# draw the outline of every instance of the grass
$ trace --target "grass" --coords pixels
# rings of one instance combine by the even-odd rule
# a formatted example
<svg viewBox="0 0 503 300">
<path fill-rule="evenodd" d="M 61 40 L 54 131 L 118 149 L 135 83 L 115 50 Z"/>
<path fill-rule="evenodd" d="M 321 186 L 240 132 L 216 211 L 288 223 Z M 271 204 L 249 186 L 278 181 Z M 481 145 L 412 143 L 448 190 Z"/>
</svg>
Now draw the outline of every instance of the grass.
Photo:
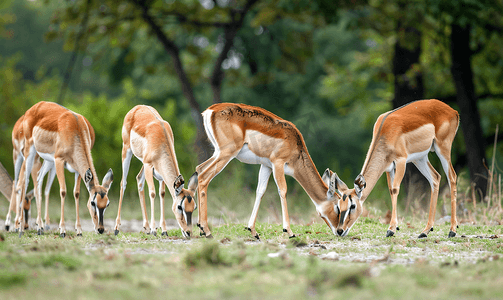
<svg viewBox="0 0 503 300">
<path fill-rule="evenodd" d="M 83 237 L 76 237 L 73 229 L 74 211 L 73 199 L 68 196 L 65 208 L 67 235 L 63 240 L 55 229 L 50 230 L 43 236 L 38 236 L 34 230 L 29 230 L 20 239 L 16 233 L 0 232 L 0 299 L 34 298 L 39 299 L 87 299 L 111 297 L 121 299 L 152 298 L 257 299 L 344 299 L 348 298 L 367 299 L 391 299 L 500 298 L 503 279 L 500 271 L 503 267 L 502 212 L 479 205 L 474 209 L 469 201 L 463 204 L 469 209 L 465 216 L 459 218 L 462 222 L 455 238 L 448 239 L 449 223 L 436 224 L 425 240 L 416 238 L 426 224 L 427 216 L 424 211 L 413 211 L 412 215 L 404 217 L 399 213 L 400 230 L 392 238 L 386 238 L 385 213 L 376 207 L 370 209 L 370 217 L 359 219 L 346 238 L 335 237 L 319 218 L 304 192 L 295 190 L 295 184 L 289 191 L 289 207 L 293 232 L 298 236 L 290 240 L 283 231 L 280 220 L 281 212 L 277 194 L 272 188 L 265 194 L 256 228 L 261 238 L 258 242 L 245 228 L 254 200 L 254 192 L 231 187 L 212 191 L 212 202 L 209 206 L 209 215 L 221 219 L 211 227 L 214 238 L 210 240 L 196 236 L 189 240 L 183 239 L 179 229 L 168 230 L 169 238 L 141 233 L 122 232 L 117 237 L 108 231 L 103 235 L 85 232 Z M 137 198 L 133 195 L 124 200 L 122 220 L 142 219 Z M 59 201 L 53 196 L 50 209 L 53 228 L 59 220 Z M 113 201 L 106 213 L 106 218 L 115 218 L 118 201 Z M 81 200 L 81 219 L 89 219 L 84 196 Z M 373 203 L 390 202 L 387 193 L 385 201 L 374 198 Z M 6 202 L 0 202 L 0 211 L 6 211 Z M 172 212 L 166 208 L 166 218 L 173 219 Z M 171 206 L 171 199 L 167 198 L 167 206 Z M 194 235 L 199 234 L 194 225 Z"/>
<path fill-rule="evenodd" d="M 392 238 L 384 238 L 387 226 L 375 218 L 362 218 L 346 238 L 332 236 L 325 224 L 294 225 L 292 229 L 299 236 L 290 240 L 282 231 L 281 225 L 261 223 L 256 226 L 262 240 L 256 242 L 244 228 L 244 224 L 227 224 L 213 228 L 214 239 L 194 238 L 190 240 L 182 239 L 179 230 L 170 230 L 168 238 L 137 233 L 122 233 L 118 236 L 107 234 L 99 236 L 89 232 L 78 238 L 71 233 L 62 240 L 54 230 L 41 237 L 29 230 L 21 239 L 15 233 L 2 233 L 0 245 L 0 291 L 3 299 L 18 299 L 25 296 L 37 299 L 62 299 L 75 298 L 84 299 L 113 297 L 122 299 L 143 298 L 162 298 L 247 299 L 307 298 L 340 299 L 349 297 L 361 299 L 388 298 L 495 298 L 500 296 L 503 277 L 499 271 L 503 266 L 501 232 L 501 226 L 460 226 L 458 237 L 447 239 L 449 225 L 438 225 L 427 239 L 417 239 L 422 223 L 411 221 Z"/>
</svg>

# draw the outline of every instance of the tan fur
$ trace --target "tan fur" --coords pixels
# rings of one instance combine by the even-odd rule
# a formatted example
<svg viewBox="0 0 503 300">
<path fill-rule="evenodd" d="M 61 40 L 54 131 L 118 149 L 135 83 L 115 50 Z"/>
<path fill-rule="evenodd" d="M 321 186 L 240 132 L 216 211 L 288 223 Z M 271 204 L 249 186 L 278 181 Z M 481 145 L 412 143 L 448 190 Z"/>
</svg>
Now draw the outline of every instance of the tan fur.
<svg viewBox="0 0 503 300">
<path fill-rule="evenodd" d="M 272 172 L 279 190 L 282 208 L 283 222 L 283 227 L 290 237 L 294 235 L 290 228 L 286 198 L 287 188 L 284 173 L 285 167 L 293 172 L 292 176 L 300 183 L 316 206 L 319 214 L 334 230 L 338 220 L 333 212 L 334 204 L 334 199 L 327 199 L 328 188 L 317 171 L 306 148 L 302 135 L 293 124 L 261 108 L 242 104 L 221 103 L 210 106 L 203 114 L 205 118 L 205 127 L 210 139 L 217 150 L 211 158 L 199 165 L 196 169 L 199 176 L 199 225 L 205 236 L 211 236 L 207 221 L 207 188 L 209 183 L 227 164 L 231 160 L 238 155 L 246 144 L 249 151 L 259 158 L 270 161 Z M 262 192 L 259 184 L 254 210 L 249 222 L 249 228 L 253 236 L 258 237 L 255 228 L 258 207 L 267 183 L 266 181 Z M 262 164 L 261 172 L 269 167 Z M 267 179 L 270 173 L 266 172 Z"/>
<path fill-rule="evenodd" d="M 64 202 L 66 194 L 66 186 L 64 178 L 64 170 L 65 164 L 69 164 L 84 179 L 87 170 L 90 170 L 90 181 L 86 183 L 90 195 L 88 203 L 88 207 L 96 229 L 101 234 L 104 230 L 102 217 L 98 222 L 98 211 L 103 211 L 110 203 L 107 195 L 112 179 L 112 170 L 108 172 L 103 184 L 107 189 L 99 184 L 94 167 L 91 154 L 91 149 L 94 144 L 94 130 L 87 119 L 55 103 L 42 101 L 36 104 L 25 113 L 22 123 L 22 128 L 25 145 L 23 150 L 25 158 L 30 154 L 30 150 L 33 144 L 38 153 L 53 154 L 57 177 L 60 185 L 61 205 L 61 212 L 60 231 L 61 235 L 65 235 L 64 212 Z M 81 234 L 80 221 L 78 210 L 78 184 L 81 184 L 78 176 L 74 193 L 77 211 L 76 220 L 76 226 L 77 234 Z M 40 201 L 41 195 L 37 192 L 36 198 L 39 215 L 37 219 L 37 224 L 39 231 L 43 226 L 40 216 Z M 19 176 L 18 190 L 25 185 L 24 175 Z M 25 161 L 21 170 L 21 175 L 25 172 Z M 90 206 L 96 202 L 96 210 Z M 18 202 L 21 191 L 17 196 Z"/>
<path fill-rule="evenodd" d="M 451 208 L 452 212 L 451 225 L 451 231 L 455 234 L 457 225 L 456 212 L 456 176 L 450 159 L 451 147 L 459 125 L 459 116 L 457 112 L 441 101 L 433 99 L 416 101 L 395 110 L 382 114 L 377 120 L 374 126 L 372 141 L 363 166 L 361 173 L 355 182 L 355 188 L 364 189 L 358 203 L 358 207 L 364 202 L 380 177 L 393 163 L 395 174 L 392 181 L 390 173 L 387 173 L 388 185 L 392 201 L 392 215 L 389 230 L 394 233 L 397 227 L 396 203 L 400 185 L 405 171 L 406 161 L 412 153 L 423 153 L 433 148 L 435 144 L 442 156 L 448 165 L 448 179 L 451 183 Z M 433 228 L 438 194 L 438 187 L 440 180 L 440 174 L 427 162 L 419 162 L 425 171 L 429 174 L 433 188 L 431 192 L 430 209 L 428 223 L 422 233 L 427 234 Z M 337 228 L 346 234 L 363 210 L 359 209 L 342 225 Z M 355 189 L 348 189 L 343 192 L 348 196 L 357 197 Z M 339 205 L 344 212 L 345 205 L 339 199 Z"/>
<path fill-rule="evenodd" d="M 164 192 L 166 183 L 173 200 L 172 209 L 183 234 L 190 236 L 191 229 L 187 223 L 192 221 L 185 219 L 183 213 L 178 208 L 184 198 L 193 200 L 183 202 L 184 212 L 191 214 L 196 207 L 194 195 L 196 186 L 189 186 L 188 190 L 183 188 L 180 194 L 176 196 L 175 187 L 183 186 L 183 177 L 179 178 L 180 174 L 174 147 L 174 138 L 172 130 L 168 122 L 164 121 L 157 111 L 150 106 L 138 105 L 129 111 L 125 117 L 122 130 L 123 148 L 122 152 L 123 172 L 118 213 L 114 232 L 119 232 L 121 208 L 129 166 L 129 161 L 125 170 L 124 161 L 131 158 L 127 151 L 132 152 L 136 157 L 143 161 L 143 166 L 137 178 L 143 221 L 144 231 L 155 233 L 154 208 L 155 191 L 153 177 L 154 170 L 162 176 L 163 180 L 160 184 L 159 191 L 161 202 L 161 214 L 160 223 L 163 234 L 168 234 L 164 215 Z M 141 180 L 143 172 L 149 188 L 149 194 L 151 202 L 151 220 L 150 225 L 147 219 L 144 194 Z"/>
</svg>

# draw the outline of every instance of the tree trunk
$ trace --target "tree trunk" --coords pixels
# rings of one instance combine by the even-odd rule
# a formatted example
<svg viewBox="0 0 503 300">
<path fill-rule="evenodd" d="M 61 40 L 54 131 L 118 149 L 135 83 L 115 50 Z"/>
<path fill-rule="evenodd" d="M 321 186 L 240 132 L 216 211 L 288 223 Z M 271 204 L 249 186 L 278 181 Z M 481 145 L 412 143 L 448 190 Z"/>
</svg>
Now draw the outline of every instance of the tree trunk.
<svg viewBox="0 0 503 300">
<path fill-rule="evenodd" d="M 397 38 L 393 60 L 394 90 L 393 108 L 397 108 L 415 100 L 423 99 L 424 95 L 424 91 L 422 73 L 419 67 L 420 62 L 421 44 L 421 33 L 418 29 L 410 27 L 403 27 L 402 22 L 398 21 Z M 422 197 L 425 193 L 429 194 L 430 186 L 427 180 L 412 163 L 409 163 L 402 181 L 403 194 L 410 200 L 405 203 L 412 203 L 411 199 L 424 199 L 420 206 L 423 207 L 427 206 L 428 197 Z"/>
<path fill-rule="evenodd" d="M 179 55 L 179 50 L 175 43 L 166 36 L 159 25 L 155 21 L 148 11 L 149 7 L 144 4 L 141 7 L 143 11 L 142 17 L 149 25 L 165 49 L 167 53 L 169 53 L 172 58 L 173 66 L 177 74 L 180 81 L 182 91 L 185 97 L 188 101 L 191 108 L 191 113 L 196 123 L 197 133 L 195 146 L 198 157 L 198 163 L 204 162 L 206 160 L 212 155 L 212 147 L 207 137 L 205 132 L 199 104 L 196 100 L 193 91 L 192 86 L 185 73 L 182 62 Z"/>
<path fill-rule="evenodd" d="M 452 63 L 451 70 L 456 89 L 457 96 L 457 102 L 459 109 L 462 129 L 465 142 L 468 166 L 471 180 L 476 186 L 477 190 L 481 192 L 483 198 L 486 194 L 488 172 L 484 165 L 485 159 L 485 141 L 482 132 L 477 104 L 476 102 L 471 64 L 470 33 L 470 26 L 461 27 L 460 25 L 453 24 L 451 28 L 451 47 L 450 45 Z"/>
</svg>

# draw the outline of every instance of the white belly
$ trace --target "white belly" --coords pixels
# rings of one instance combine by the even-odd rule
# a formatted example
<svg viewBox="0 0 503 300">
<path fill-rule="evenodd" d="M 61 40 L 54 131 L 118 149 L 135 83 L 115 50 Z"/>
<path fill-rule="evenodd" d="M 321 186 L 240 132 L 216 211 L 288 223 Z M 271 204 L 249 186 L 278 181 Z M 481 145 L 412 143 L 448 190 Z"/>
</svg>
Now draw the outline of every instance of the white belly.
<svg viewBox="0 0 503 300">
<path fill-rule="evenodd" d="M 53 168 L 54 166 L 55 161 L 54 154 L 52 153 L 45 153 L 37 152 L 40 157 L 45 161 L 47 161 L 51 163 L 52 165 Z M 64 167 L 69 171 L 73 173 L 78 173 L 78 172 L 73 166 L 66 162 L 65 161 Z"/>
<path fill-rule="evenodd" d="M 430 149 L 428 149 L 422 152 L 412 153 L 407 156 L 406 162 L 413 162 L 417 160 L 420 160 L 428 156 L 428 154 L 430 151 Z"/>
<path fill-rule="evenodd" d="M 258 156 L 250 150 L 247 144 L 244 144 L 242 148 L 238 154 L 237 154 L 236 158 L 241 162 L 249 164 L 259 164 L 264 165 L 272 169 L 273 165 L 269 158 L 263 157 Z M 286 175 L 293 176 L 294 170 L 287 165 L 289 164 L 285 164 L 284 167 L 284 171 Z"/>
<path fill-rule="evenodd" d="M 54 157 L 54 153 L 45 153 L 37 152 L 40 157 L 45 160 L 53 162 L 55 161 Z"/>
</svg>

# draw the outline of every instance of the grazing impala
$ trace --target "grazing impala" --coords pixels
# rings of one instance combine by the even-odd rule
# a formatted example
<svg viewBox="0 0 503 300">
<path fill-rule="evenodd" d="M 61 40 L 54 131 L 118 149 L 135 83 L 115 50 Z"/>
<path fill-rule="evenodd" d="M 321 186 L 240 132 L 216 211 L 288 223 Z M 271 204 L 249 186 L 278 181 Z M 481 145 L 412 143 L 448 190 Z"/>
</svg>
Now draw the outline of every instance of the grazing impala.
<svg viewBox="0 0 503 300">
<path fill-rule="evenodd" d="M 208 137 L 215 149 L 213 156 L 201 164 L 197 168 L 199 183 L 199 226 L 204 236 L 211 237 L 207 221 L 207 187 L 211 180 L 234 158 L 244 163 L 261 165 L 254 207 L 247 228 L 254 237 L 260 238 L 255 229 L 255 224 L 260 203 L 267 186 L 271 172 L 278 188 L 281 202 L 283 221 L 283 231 L 288 233 L 289 237 L 295 236 L 290 227 L 286 197 L 287 189 L 285 174 L 294 177 L 304 189 L 314 204 L 318 213 L 331 229 L 334 234 L 338 223 L 338 217 L 335 211 L 336 198 L 340 197 L 336 187 L 336 174 L 327 169 L 321 178 L 308 152 L 303 137 L 295 125 L 263 109 L 243 104 L 222 103 L 213 105 L 202 113 L 205 129 Z"/>
<path fill-rule="evenodd" d="M 113 179 L 113 173 L 110 168 L 103 180 L 103 185 L 99 185 L 92 159 L 91 151 L 94 141 L 94 131 L 87 119 L 55 103 L 41 101 L 36 104 L 25 113 L 22 125 L 25 145 L 23 151 L 24 160 L 20 172 L 20 179 L 16 187 L 16 202 L 18 207 L 22 196 L 26 191 L 28 185 L 29 175 L 33 168 L 35 158 L 37 154 L 47 162 L 42 167 L 37 180 L 40 183 L 44 175 L 54 167 L 60 187 L 61 206 L 60 234 L 63 238 L 66 234 L 64 219 L 64 203 L 66 195 L 66 187 L 64 175 L 64 167 L 76 174 L 74 194 L 76 205 L 76 229 L 77 235 L 82 235 L 79 214 L 79 202 L 80 178 L 83 177 L 86 187 L 89 192 L 88 208 L 94 223 L 95 230 L 99 233 L 104 233 L 103 215 L 110 202 L 108 198 L 108 191 Z M 41 217 L 41 183 L 36 192 L 37 212 L 37 230 L 39 234 L 43 233 L 43 223 Z"/>
<path fill-rule="evenodd" d="M 386 236 L 393 236 L 398 227 L 397 214 L 397 198 L 401 182 L 403 178 L 407 162 L 412 162 L 430 183 L 431 189 L 429 216 L 427 224 L 419 236 L 419 238 L 427 237 L 428 232 L 433 230 L 439 187 L 441 176 L 433 167 L 428 160 L 428 152 L 435 151 L 440 160 L 447 177 L 451 192 L 451 225 L 448 237 L 455 237 L 457 225 L 456 210 L 456 183 L 457 177 L 451 162 L 451 148 L 459 123 L 459 115 L 455 110 L 438 100 L 423 100 L 413 102 L 379 116 L 374 126 L 372 140 L 361 172 L 354 181 L 354 189 L 350 189 L 337 177 L 337 188 L 343 192 L 343 197 L 338 201 L 337 210 L 340 216 L 337 234 L 344 237 L 361 214 L 363 204 L 383 172 L 387 172 L 387 181 L 392 203 L 392 216 Z"/>
<path fill-rule="evenodd" d="M 16 202 L 16 198 L 15 187 L 19 178 L 19 174 L 24 158 L 23 154 L 24 144 L 24 137 L 22 123 L 24 115 L 18 119 L 13 128 L 12 135 L 14 170 L 14 181 L 10 181 L 12 185 L 11 189 L 10 204 L 6 218 L 5 225 L 6 231 L 9 231 L 11 219 L 11 211 L 14 211 Z M 45 219 L 46 229 L 49 229 L 49 222 L 48 205 L 50 188 L 52 185 L 55 175 L 55 170 L 53 167 L 46 184 L 45 195 L 46 202 L 45 205 Z M 37 175 L 42 166 L 38 153 L 35 158 L 33 168 L 31 174 L 34 185 L 34 190 L 38 189 L 38 184 Z M 28 211 L 30 208 L 31 200 L 35 194 L 32 190 L 24 199 L 23 204 L 25 223 L 25 229 L 27 229 L 28 215 Z M 15 228 L 19 229 L 21 215 L 17 214 Z M 20 212 L 17 209 L 16 212 Z"/>
<path fill-rule="evenodd" d="M 115 228 L 115 234 L 119 234 L 119 227 L 121 223 L 121 207 L 126 186 L 128 173 L 133 153 L 144 164 L 137 177 L 138 189 L 143 218 L 143 227 L 146 232 L 156 235 L 154 213 L 155 190 L 153 176 L 160 182 L 159 190 L 161 209 L 160 225 L 162 229 L 162 235 L 167 235 L 167 229 L 164 214 L 164 206 L 165 188 L 166 182 L 173 201 L 172 209 L 184 237 L 190 237 L 191 229 L 192 212 L 196 209 L 196 202 L 194 198 L 194 194 L 197 187 L 197 173 L 193 174 L 188 183 L 188 189 L 184 189 L 184 180 L 179 170 L 174 147 L 174 137 L 169 123 L 163 120 L 157 111 L 149 106 L 137 105 L 126 114 L 122 130 L 123 147 L 122 154 L 122 161 L 123 171 L 121 185 L 119 205 Z M 148 222 L 143 189 L 145 180 L 148 185 L 151 204 L 151 223 Z"/>
</svg>

